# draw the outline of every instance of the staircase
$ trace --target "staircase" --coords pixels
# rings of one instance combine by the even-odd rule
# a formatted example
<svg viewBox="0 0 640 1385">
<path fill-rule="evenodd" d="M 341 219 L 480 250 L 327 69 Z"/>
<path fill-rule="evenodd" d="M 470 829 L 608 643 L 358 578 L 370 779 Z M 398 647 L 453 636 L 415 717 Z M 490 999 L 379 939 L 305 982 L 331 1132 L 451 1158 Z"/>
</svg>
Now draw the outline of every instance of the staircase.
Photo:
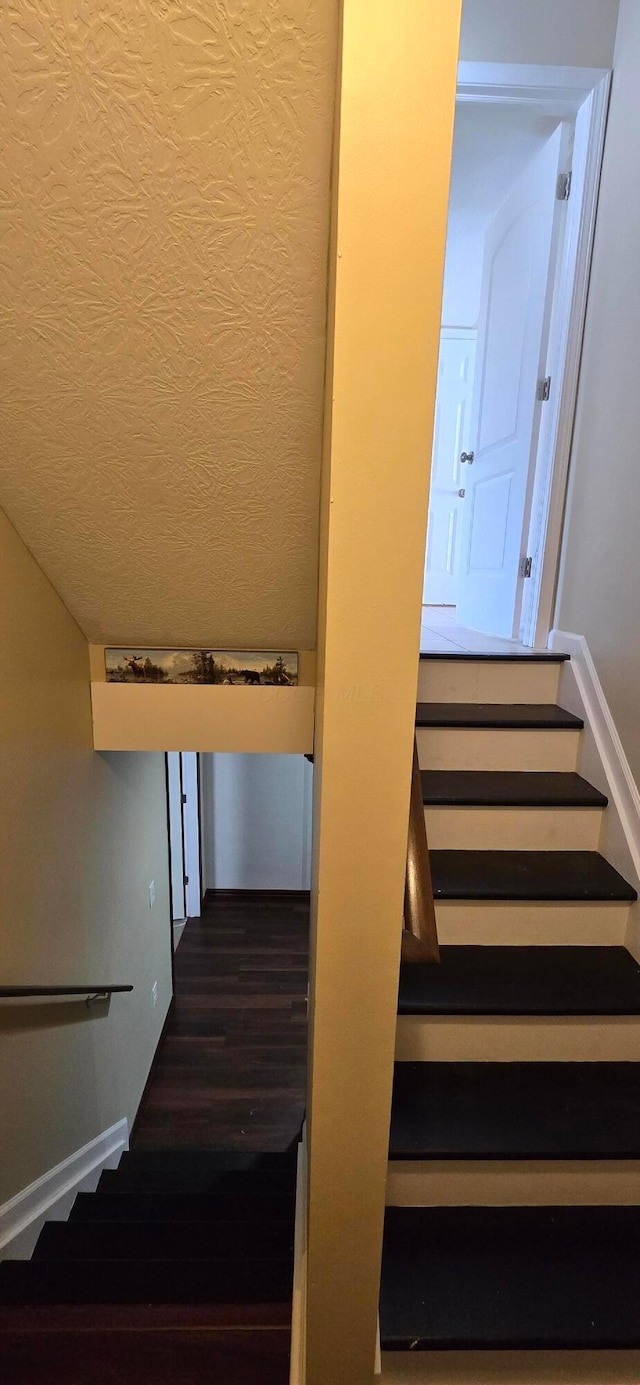
<svg viewBox="0 0 640 1385">
<path fill-rule="evenodd" d="M 623 944 L 635 890 L 598 851 L 608 799 L 576 772 L 583 722 L 556 704 L 563 655 L 536 654 L 519 656 L 422 656 L 416 724 L 442 961 L 440 967 L 404 964 L 401 971 L 380 1313 L 384 1378 L 390 1382 L 417 1381 L 638 1381 L 640 1366 L 607 1368 L 598 1352 L 640 1349 L 640 968 Z M 588 1353 L 581 1366 L 569 1365 L 572 1352 Z"/>
<path fill-rule="evenodd" d="M 102 1172 L 96 1192 L 78 1194 L 67 1222 L 49 1222 L 44 1226 L 31 1261 L 4 1261 L 0 1266 L 0 1378 L 9 1385 L 119 1385 L 135 1381 L 150 1385 L 211 1385 L 288 1385 L 289 1370 L 296 1166 L 296 1152 L 254 1155 L 162 1151 L 124 1154 L 117 1170 Z"/>
</svg>

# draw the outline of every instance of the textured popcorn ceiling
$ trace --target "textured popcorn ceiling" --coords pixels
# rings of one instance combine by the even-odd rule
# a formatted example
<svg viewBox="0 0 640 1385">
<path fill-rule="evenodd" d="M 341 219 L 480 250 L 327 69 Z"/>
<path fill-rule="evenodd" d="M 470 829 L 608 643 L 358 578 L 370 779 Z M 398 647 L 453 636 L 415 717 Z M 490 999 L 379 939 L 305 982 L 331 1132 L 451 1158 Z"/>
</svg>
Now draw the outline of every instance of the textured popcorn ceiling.
<svg viewBox="0 0 640 1385">
<path fill-rule="evenodd" d="M 315 643 L 315 596 L 331 143 L 335 86 L 336 0 L 2 0 L 0 24 L 0 502 L 89 638 L 98 641 L 308 647 Z"/>
</svg>

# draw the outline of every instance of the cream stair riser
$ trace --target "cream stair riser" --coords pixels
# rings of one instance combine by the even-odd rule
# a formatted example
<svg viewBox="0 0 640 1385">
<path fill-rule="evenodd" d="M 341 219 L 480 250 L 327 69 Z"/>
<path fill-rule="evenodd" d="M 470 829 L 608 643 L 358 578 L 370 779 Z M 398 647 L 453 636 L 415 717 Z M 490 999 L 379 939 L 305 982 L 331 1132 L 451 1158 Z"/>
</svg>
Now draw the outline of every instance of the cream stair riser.
<svg viewBox="0 0 640 1385">
<path fill-rule="evenodd" d="M 640 1160 L 539 1160 L 389 1160 L 386 1200 L 387 1206 L 416 1206 L 635 1205 L 640 1202 Z"/>
<path fill-rule="evenodd" d="M 640 1351 L 529 1351 L 510 1351 L 382 1352 L 382 1385 L 637 1385 L 640 1380 Z"/>
<path fill-rule="evenodd" d="M 624 945 L 630 910 L 627 902 L 501 901 L 475 901 L 445 900 L 436 903 L 436 917 L 439 940 L 442 945 L 562 945 L 591 946 Z"/>
<path fill-rule="evenodd" d="M 417 702 L 542 703 L 557 703 L 560 671 L 563 666 L 559 663 L 492 662 L 486 661 L 451 660 L 422 660 L 419 667 Z"/>
<path fill-rule="evenodd" d="M 573 772 L 577 766 L 580 732 L 576 730 L 559 730 L 476 728 L 449 728 L 417 727 L 416 732 L 420 765 L 421 769 L 444 770 L 490 770 L 540 772 Z"/>
<path fill-rule="evenodd" d="M 640 1062 L 640 1016 L 441 1016 L 406 1015 L 397 1017 L 395 1058 L 398 1062 Z"/>
<path fill-rule="evenodd" d="M 485 850 L 598 850 L 602 826 L 602 808 L 548 807 L 438 807 L 426 805 L 425 818 L 430 849 Z"/>
</svg>

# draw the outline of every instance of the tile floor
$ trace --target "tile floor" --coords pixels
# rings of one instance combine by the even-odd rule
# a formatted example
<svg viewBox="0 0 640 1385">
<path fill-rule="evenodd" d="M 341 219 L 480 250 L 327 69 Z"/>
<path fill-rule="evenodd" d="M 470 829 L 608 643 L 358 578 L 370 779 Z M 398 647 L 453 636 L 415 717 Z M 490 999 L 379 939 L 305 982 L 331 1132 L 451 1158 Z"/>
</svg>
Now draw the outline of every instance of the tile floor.
<svg viewBox="0 0 640 1385">
<path fill-rule="evenodd" d="M 421 641 L 420 648 L 423 653 L 449 653 L 453 656 L 457 653 L 529 653 L 534 652 L 517 641 L 512 641 L 491 636 L 465 627 L 456 622 L 456 608 L 451 606 L 422 606 Z"/>
</svg>

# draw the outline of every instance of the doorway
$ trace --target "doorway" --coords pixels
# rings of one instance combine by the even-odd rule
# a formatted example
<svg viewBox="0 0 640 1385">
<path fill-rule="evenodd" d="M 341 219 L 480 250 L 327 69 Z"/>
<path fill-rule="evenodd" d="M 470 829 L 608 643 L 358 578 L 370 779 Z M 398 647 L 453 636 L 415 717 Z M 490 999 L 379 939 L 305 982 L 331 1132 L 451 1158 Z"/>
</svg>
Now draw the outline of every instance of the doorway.
<svg viewBox="0 0 640 1385">
<path fill-rule="evenodd" d="M 200 809 L 200 782 L 199 755 L 195 752 L 166 752 L 166 763 L 170 870 L 171 911 L 174 949 L 180 941 L 187 919 L 200 916 L 202 895 L 201 878 Z"/>
<path fill-rule="evenodd" d="M 551 627 L 584 312 L 610 76 L 599 71 L 461 63 L 457 97 L 423 602 L 423 629 L 447 630 L 448 637 L 464 649 L 481 635 L 525 646 L 545 645 Z"/>
</svg>

